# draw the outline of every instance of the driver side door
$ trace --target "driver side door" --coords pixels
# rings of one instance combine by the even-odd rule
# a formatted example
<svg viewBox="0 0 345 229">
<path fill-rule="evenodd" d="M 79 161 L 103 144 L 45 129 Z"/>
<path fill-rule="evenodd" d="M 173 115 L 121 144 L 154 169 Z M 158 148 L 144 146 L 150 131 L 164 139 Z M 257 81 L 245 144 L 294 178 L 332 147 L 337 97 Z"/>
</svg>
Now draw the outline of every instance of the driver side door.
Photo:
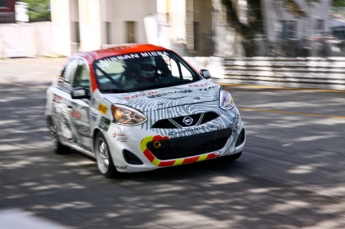
<svg viewBox="0 0 345 229">
<path fill-rule="evenodd" d="M 73 99 L 71 95 L 70 110 L 71 108 L 70 115 L 70 121 L 73 132 L 76 133 L 76 138 L 77 144 L 81 147 L 86 150 L 91 151 L 92 147 L 91 135 L 90 114 L 90 105 L 91 101 L 90 88 L 90 71 L 89 66 L 86 60 L 79 58 L 78 61 L 78 65 L 74 77 L 72 81 L 72 88 L 83 87 L 86 91 L 87 97 L 80 99 Z"/>
</svg>

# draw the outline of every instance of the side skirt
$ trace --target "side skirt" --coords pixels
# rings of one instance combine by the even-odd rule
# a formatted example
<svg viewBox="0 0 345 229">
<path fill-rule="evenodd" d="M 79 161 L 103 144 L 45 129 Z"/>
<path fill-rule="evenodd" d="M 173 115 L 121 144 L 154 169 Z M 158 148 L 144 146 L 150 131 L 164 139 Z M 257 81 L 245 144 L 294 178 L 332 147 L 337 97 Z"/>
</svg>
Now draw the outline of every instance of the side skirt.
<svg viewBox="0 0 345 229">
<path fill-rule="evenodd" d="M 72 149 L 76 150 L 89 156 L 95 159 L 96 158 L 94 153 L 91 152 L 81 147 L 74 144 L 69 143 L 64 141 L 60 142 L 64 145 L 65 145 L 71 148 Z"/>
</svg>

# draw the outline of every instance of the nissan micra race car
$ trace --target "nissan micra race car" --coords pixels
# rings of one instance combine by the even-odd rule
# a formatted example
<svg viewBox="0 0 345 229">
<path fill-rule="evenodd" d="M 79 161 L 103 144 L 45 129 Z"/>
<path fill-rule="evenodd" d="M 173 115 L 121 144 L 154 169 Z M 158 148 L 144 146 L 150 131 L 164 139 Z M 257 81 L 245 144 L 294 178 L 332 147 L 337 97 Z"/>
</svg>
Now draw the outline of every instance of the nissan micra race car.
<svg viewBox="0 0 345 229">
<path fill-rule="evenodd" d="M 245 130 L 239 113 L 229 92 L 210 80 L 210 71 L 203 69 L 197 71 L 175 52 L 162 47 L 146 44 L 130 44 L 89 52 L 79 53 L 69 58 L 57 78 L 47 90 L 47 100 L 45 114 L 53 141 L 54 151 L 59 154 L 66 153 L 71 148 L 95 158 L 100 172 L 107 178 L 113 178 L 123 173 L 147 171 L 165 167 L 187 164 L 222 157 L 221 160 L 235 160 L 240 157 L 245 144 Z"/>
</svg>

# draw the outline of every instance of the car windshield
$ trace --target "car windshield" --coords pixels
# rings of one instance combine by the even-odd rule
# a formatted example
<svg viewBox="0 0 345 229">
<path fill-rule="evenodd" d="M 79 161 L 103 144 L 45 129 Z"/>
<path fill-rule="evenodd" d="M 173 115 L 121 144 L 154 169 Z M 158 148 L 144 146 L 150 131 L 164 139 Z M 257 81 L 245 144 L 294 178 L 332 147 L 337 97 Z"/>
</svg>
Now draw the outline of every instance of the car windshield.
<svg viewBox="0 0 345 229">
<path fill-rule="evenodd" d="M 149 52 L 145 52 L 114 56 L 98 60 L 94 62 L 94 69 L 99 89 L 103 93 L 119 93 L 158 88 L 191 83 L 202 79 L 201 78 L 198 73 L 189 66 L 184 60 L 174 53 L 169 51 L 153 51 Z"/>
</svg>

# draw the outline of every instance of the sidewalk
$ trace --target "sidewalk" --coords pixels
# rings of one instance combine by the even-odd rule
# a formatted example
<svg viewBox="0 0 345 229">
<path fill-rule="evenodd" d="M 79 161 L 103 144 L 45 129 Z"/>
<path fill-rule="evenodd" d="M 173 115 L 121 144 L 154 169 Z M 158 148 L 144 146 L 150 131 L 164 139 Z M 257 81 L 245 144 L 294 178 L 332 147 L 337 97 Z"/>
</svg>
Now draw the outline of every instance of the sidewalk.
<svg viewBox="0 0 345 229">
<path fill-rule="evenodd" d="M 43 58 L 12 58 L 0 60 L 1 73 L 0 71 L 0 82 L 6 82 L 19 83 L 23 82 L 27 83 L 34 82 L 46 82 L 44 83 L 51 82 L 55 78 L 59 70 L 64 63 L 66 59 L 64 58 L 47 58 L 41 57 Z"/>
</svg>

